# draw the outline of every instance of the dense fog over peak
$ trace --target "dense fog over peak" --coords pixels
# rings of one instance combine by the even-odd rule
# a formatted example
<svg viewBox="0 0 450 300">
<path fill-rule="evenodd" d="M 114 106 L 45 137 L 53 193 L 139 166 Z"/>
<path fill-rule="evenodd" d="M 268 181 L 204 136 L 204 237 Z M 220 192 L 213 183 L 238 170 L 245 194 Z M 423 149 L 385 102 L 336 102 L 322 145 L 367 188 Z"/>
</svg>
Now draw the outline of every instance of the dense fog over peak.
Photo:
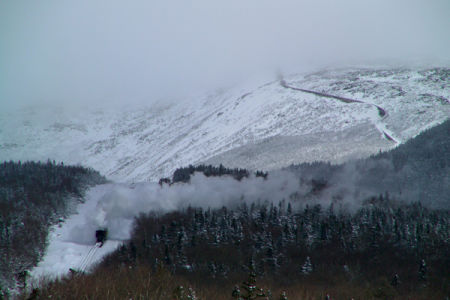
<svg viewBox="0 0 450 300">
<path fill-rule="evenodd" d="M 376 63 L 408 63 L 419 60 L 435 64 L 449 61 L 450 38 L 448 34 L 450 3 L 445 0 L 421 1 L 416 0 L 382 1 L 331 0 L 311 1 L 268 1 L 264 0 L 230 1 L 135 1 L 131 2 L 113 1 L 56 1 L 34 2 L 6 0 L 0 3 L 0 98 L 2 110 L 10 105 L 60 103 L 96 103 L 104 104 L 129 102 L 148 103 L 170 99 L 178 99 L 187 94 L 237 83 L 257 75 L 273 79 L 277 70 L 288 72 L 300 72 L 327 66 Z"/>
</svg>

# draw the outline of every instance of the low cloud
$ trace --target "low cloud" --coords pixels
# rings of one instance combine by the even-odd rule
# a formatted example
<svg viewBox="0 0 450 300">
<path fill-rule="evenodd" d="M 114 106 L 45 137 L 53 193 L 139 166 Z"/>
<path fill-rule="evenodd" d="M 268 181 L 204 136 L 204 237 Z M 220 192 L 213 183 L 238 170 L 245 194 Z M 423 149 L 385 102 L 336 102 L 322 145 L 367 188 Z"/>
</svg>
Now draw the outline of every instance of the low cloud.
<svg viewBox="0 0 450 300">
<path fill-rule="evenodd" d="M 303 1 L 233 0 L 220 2 L 203 0 L 185 1 L 134 1 L 130 2 L 98 0 L 65 1 L 53 0 L 37 3 L 8 0 L 0 2 L 0 102 L 2 109 L 13 105 L 59 103 L 68 105 L 76 103 L 109 105 L 113 103 L 153 103 L 170 99 L 183 99 L 185 95 L 242 81 L 256 75 L 271 77 L 278 70 L 296 72 L 325 66 L 377 62 L 399 62 L 419 58 L 434 62 L 449 61 L 450 38 L 448 34 L 450 4 L 447 0 L 424 1 L 415 0 L 343 1 L 322 0 L 318 1 Z"/>
</svg>

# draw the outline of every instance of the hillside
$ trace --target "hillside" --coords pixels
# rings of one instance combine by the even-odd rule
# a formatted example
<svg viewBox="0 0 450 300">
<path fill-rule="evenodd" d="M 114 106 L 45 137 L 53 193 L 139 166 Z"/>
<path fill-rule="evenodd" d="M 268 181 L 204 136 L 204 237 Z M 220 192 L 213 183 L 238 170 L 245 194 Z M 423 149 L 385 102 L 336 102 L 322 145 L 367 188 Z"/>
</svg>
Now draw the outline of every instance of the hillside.
<svg viewBox="0 0 450 300">
<path fill-rule="evenodd" d="M 45 297 L 51 295 L 68 299 L 110 297 L 122 298 L 126 297 L 156 299 L 231 299 L 233 287 L 243 281 L 250 272 L 254 272 L 258 279 L 274 292 L 270 299 L 278 299 L 279 290 L 288 290 L 289 299 L 302 299 L 306 294 L 311 299 L 317 299 L 329 292 L 334 299 L 405 299 L 412 296 L 416 299 L 441 299 L 449 292 L 447 272 L 450 262 L 448 258 L 449 244 L 447 239 L 449 228 L 448 211 L 429 210 L 420 205 L 403 205 L 381 197 L 368 203 L 352 215 L 329 207 L 316 206 L 297 209 L 283 203 L 279 205 L 259 205 L 243 206 L 237 209 L 223 209 L 212 210 L 192 209 L 161 215 L 152 214 L 142 215 L 137 219 L 131 240 L 105 259 L 91 274 L 76 274 L 70 278 L 52 283 L 44 287 L 40 293 Z M 193 287 L 199 298 L 176 297 L 177 285 Z"/>
<path fill-rule="evenodd" d="M 355 201 L 359 203 L 363 198 L 378 194 L 388 194 L 392 197 L 407 202 L 420 202 L 428 206 L 449 209 L 450 205 L 450 119 L 445 122 L 425 131 L 416 137 L 390 151 L 377 154 L 365 159 L 350 161 L 340 165 L 332 165 L 328 163 L 318 162 L 290 166 L 286 169 L 293 172 L 301 179 L 302 187 L 299 191 L 298 197 L 306 197 L 312 201 L 320 201 L 327 198 L 332 198 L 337 201 L 350 202 Z"/>
<path fill-rule="evenodd" d="M 202 294 L 215 293 L 222 288 L 230 289 L 246 276 L 252 263 L 259 278 L 276 290 L 285 289 L 298 293 L 303 289 L 315 295 L 331 290 L 339 297 L 365 297 L 369 299 L 391 295 L 401 299 L 410 295 L 420 295 L 419 299 L 427 299 L 448 294 L 446 271 L 449 267 L 448 257 L 449 211 L 448 158 L 450 120 L 432 128 L 394 149 L 368 158 L 335 165 L 320 162 L 289 167 L 285 170 L 251 174 L 248 170 L 208 166 L 193 166 L 177 169 L 172 177 L 159 183 L 121 184 L 102 185 L 91 190 L 85 203 L 79 207 L 80 214 L 69 219 L 53 235 L 47 255 L 32 274 L 65 275 L 70 267 L 80 271 L 93 270 L 92 274 L 73 278 L 50 285 L 44 293 L 67 293 L 67 289 L 78 289 L 74 297 L 94 297 L 100 291 L 115 293 L 118 298 L 124 291 L 139 297 L 143 287 L 143 274 L 157 277 L 168 271 L 178 283 L 193 285 Z M 109 240 L 90 257 L 97 228 L 108 228 Z M 176 284 L 164 282 L 166 286 L 152 287 L 169 297 Z M 110 290 L 99 279 L 105 277 L 112 281 L 109 285 L 122 286 L 117 290 Z M 426 261 L 428 271 L 420 271 L 422 259 Z M 396 273 L 400 278 L 400 283 L 391 284 Z M 164 270 L 160 275 L 157 267 L 161 264 Z M 115 251 L 119 240 L 125 243 Z M 100 254 L 105 258 L 96 268 L 94 263 L 102 261 Z M 122 276 L 135 278 L 127 282 Z M 86 288 L 76 286 L 85 281 Z M 283 284 L 275 284 L 281 277 Z M 95 291 L 88 287 L 96 286 Z"/>
<path fill-rule="evenodd" d="M 93 185 L 106 182 L 104 178 L 95 171 L 78 166 L 66 166 L 48 161 L 47 163 L 33 162 L 4 162 L 0 164 L 0 299 L 2 294 L 2 289 L 15 288 L 16 283 L 23 285 L 26 279 L 27 272 L 39 262 L 44 255 L 50 226 L 56 224 L 64 217 L 73 212 L 74 207 L 82 201 L 85 191 Z"/>
<path fill-rule="evenodd" d="M 402 69 L 385 67 L 381 68 L 355 68 L 285 76 L 284 81 L 290 86 L 355 99 L 361 102 L 349 103 L 288 88 L 275 81 L 259 86 L 248 86 L 222 90 L 209 94 L 150 107 L 88 107 L 81 109 L 30 107 L 16 112 L 0 112 L 0 160 L 46 160 L 50 158 L 72 164 L 81 164 L 96 169 L 111 179 L 123 182 L 155 181 L 162 177 L 169 176 L 177 167 L 201 163 L 256 169 L 271 170 L 305 162 L 320 161 L 342 162 L 351 158 L 366 157 L 381 150 L 387 150 L 415 136 L 422 131 L 446 120 L 450 116 L 449 68 Z M 382 116 L 377 106 L 386 112 Z"/>
</svg>

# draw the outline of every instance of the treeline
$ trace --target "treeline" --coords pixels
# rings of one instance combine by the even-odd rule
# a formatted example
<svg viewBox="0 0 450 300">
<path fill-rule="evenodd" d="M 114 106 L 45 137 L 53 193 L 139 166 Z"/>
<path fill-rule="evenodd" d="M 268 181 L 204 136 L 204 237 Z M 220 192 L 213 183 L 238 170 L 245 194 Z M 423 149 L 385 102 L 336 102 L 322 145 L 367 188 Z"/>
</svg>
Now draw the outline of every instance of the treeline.
<svg viewBox="0 0 450 300">
<path fill-rule="evenodd" d="M 357 198 L 362 199 L 369 196 L 387 192 L 397 199 L 412 202 L 420 202 L 428 206 L 450 209 L 450 119 L 445 122 L 425 131 L 415 138 L 390 151 L 381 153 L 365 159 L 347 162 L 341 165 L 333 165 L 323 162 L 308 163 L 290 166 L 288 169 L 296 174 L 312 194 L 325 190 L 337 198 Z"/>
<path fill-rule="evenodd" d="M 20 282 L 25 280 L 26 272 L 39 261 L 43 254 L 49 226 L 56 223 L 59 219 L 69 212 L 70 207 L 77 201 L 81 200 L 87 187 L 105 182 L 105 178 L 96 171 L 78 166 L 67 166 L 49 161 L 45 163 L 39 162 L 10 162 L 0 163 L 0 289 L 12 288 L 16 281 Z"/>
<path fill-rule="evenodd" d="M 161 185 L 165 183 L 170 184 L 181 182 L 186 183 L 190 181 L 191 176 L 196 172 L 203 173 L 207 177 L 215 176 L 214 177 L 227 175 L 231 176 L 235 179 L 240 181 L 242 178 L 250 176 L 250 172 L 246 169 L 234 168 L 235 169 L 225 168 L 221 163 L 218 167 L 211 165 L 203 165 L 196 165 L 198 166 L 189 165 L 188 167 L 184 167 L 176 169 L 173 174 L 172 179 L 168 178 L 164 178 L 160 179 L 159 184 Z M 253 174 L 257 177 L 261 177 L 266 178 L 268 173 L 261 171 L 257 171 Z"/>
<path fill-rule="evenodd" d="M 419 203 L 403 204 L 390 200 L 383 195 L 369 200 L 353 214 L 330 207 L 315 206 L 296 209 L 282 201 L 279 205 L 263 204 L 243 205 L 237 209 L 222 208 L 217 210 L 194 208 L 162 215 L 151 214 L 143 215 L 136 219 L 136 225 L 130 241 L 104 260 L 103 267 L 118 265 L 146 265 L 156 267 L 161 263 L 174 274 L 195 278 L 200 282 L 237 280 L 253 269 L 260 278 L 275 279 L 287 285 L 294 285 L 300 281 L 326 283 L 334 282 L 334 278 L 344 278 L 358 285 L 369 286 L 374 282 L 384 282 L 389 292 L 408 293 L 426 287 L 443 296 L 450 294 L 450 279 L 447 274 L 450 267 L 450 215 L 449 211 L 428 209 Z"/>
</svg>

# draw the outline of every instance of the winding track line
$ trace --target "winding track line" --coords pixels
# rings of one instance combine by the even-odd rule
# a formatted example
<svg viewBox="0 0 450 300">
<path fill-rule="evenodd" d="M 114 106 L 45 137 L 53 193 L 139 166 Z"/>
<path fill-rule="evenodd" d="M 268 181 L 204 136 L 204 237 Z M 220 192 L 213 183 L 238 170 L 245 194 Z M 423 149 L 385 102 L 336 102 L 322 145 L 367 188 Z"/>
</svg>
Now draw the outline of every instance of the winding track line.
<svg viewBox="0 0 450 300">
<path fill-rule="evenodd" d="M 383 119 L 387 117 L 387 111 L 383 108 L 377 105 L 372 103 L 368 103 L 363 101 L 344 97 L 333 95 L 326 93 L 295 87 L 288 85 L 284 79 L 280 79 L 280 85 L 285 88 L 306 93 L 308 93 L 323 97 L 335 99 L 345 103 L 358 103 L 370 105 L 376 108 L 378 112 L 378 115 Z M 400 143 L 393 137 L 388 133 L 385 130 L 379 129 L 382 133 L 384 137 L 388 140 L 398 144 Z"/>
</svg>

